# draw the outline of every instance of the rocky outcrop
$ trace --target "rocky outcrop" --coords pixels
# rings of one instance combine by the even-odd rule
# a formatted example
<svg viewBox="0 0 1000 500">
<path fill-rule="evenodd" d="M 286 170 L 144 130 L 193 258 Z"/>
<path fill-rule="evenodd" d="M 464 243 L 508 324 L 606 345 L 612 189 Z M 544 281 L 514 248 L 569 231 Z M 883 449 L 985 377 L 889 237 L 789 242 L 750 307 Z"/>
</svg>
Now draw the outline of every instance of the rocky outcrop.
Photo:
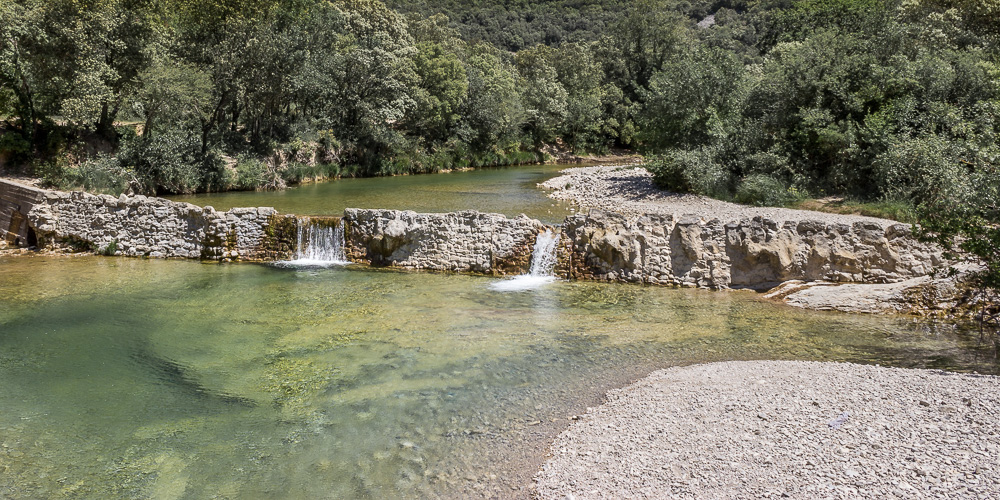
<svg viewBox="0 0 1000 500">
<path fill-rule="evenodd" d="M 712 288 L 745 288 L 765 290 L 790 280 L 872 283 L 889 283 L 926 275 L 944 262 L 939 248 L 918 242 L 910 236 L 909 226 L 901 224 L 883 226 L 872 222 L 858 222 L 852 225 L 830 224 L 812 220 L 788 221 L 782 224 L 761 217 L 730 223 L 691 216 L 676 218 L 670 215 L 646 215 L 631 220 L 613 213 L 594 210 L 590 214 L 569 216 L 566 221 L 560 259 L 569 277 Z"/>
<path fill-rule="evenodd" d="M 848 283 L 834 283 L 826 281 L 811 281 L 793 280 L 783 283 L 764 294 L 762 298 L 777 300 L 796 307 L 814 310 L 827 310 L 856 313 L 892 313 L 928 316 L 972 318 L 979 310 L 979 297 L 972 282 L 970 270 L 977 269 L 970 266 L 960 266 L 957 273 L 943 273 L 939 276 L 928 275 L 909 279 L 894 283 L 876 284 Z"/>
<path fill-rule="evenodd" d="M 34 246 L 36 241 L 34 232 L 28 223 L 27 215 L 36 204 L 44 203 L 46 191 L 12 181 L 0 179 L 0 247 L 7 245 L 18 247 Z"/>
<path fill-rule="evenodd" d="M 120 196 L 94 195 L 81 192 L 66 193 L 45 191 L 45 202 L 36 205 L 28 214 L 29 223 L 37 235 L 40 247 L 67 246 L 127 256 L 170 257 L 221 260 L 257 260 L 285 258 L 295 250 L 295 221 L 293 217 L 279 215 L 273 208 L 238 208 L 222 213 L 212 208 L 142 196 Z"/>
<path fill-rule="evenodd" d="M 345 213 L 345 252 L 348 260 L 380 266 L 391 266 L 421 269 L 499 274 L 519 273 L 527 270 L 536 236 L 546 228 L 541 222 L 522 216 L 510 219 L 502 215 L 468 211 L 439 214 L 420 214 L 409 211 L 347 209 Z"/>
</svg>

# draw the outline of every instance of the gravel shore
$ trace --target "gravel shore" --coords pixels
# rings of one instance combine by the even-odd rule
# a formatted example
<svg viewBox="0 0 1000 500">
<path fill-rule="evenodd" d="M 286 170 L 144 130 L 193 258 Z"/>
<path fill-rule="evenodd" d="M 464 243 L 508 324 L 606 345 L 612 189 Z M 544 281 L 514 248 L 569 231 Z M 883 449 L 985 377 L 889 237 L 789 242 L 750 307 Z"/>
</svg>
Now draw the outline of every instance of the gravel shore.
<svg viewBox="0 0 1000 500">
<path fill-rule="evenodd" d="M 555 199 L 572 201 L 584 209 L 596 208 L 620 213 L 628 217 L 637 217 L 644 214 L 693 215 L 706 220 L 719 219 L 725 222 L 744 220 L 759 216 L 782 223 L 788 220 L 818 220 L 830 224 L 841 223 L 850 225 L 856 222 L 872 222 L 885 226 L 897 223 L 889 220 L 864 216 L 846 215 L 771 207 L 755 207 L 726 202 L 696 195 L 671 193 L 657 188 L 652 181 L 652 175 L 642 167 L 631 165 L 611 165 L 573 168 L 562 171 L 561 175 L 540 184 L 543 188 L 554 190 L 548 195 Z"/>
<path fill-rule="evenodd" d="M 1000 377 L 837 363 L 761 361 L 716 363 L 661 370 L 636 383 L 610 392 L 606 404 L 591 409 L 553 442 L 552 456 L 535 478 L 540 498 L 995 498 L 1000 497 Z"/>
</svg>

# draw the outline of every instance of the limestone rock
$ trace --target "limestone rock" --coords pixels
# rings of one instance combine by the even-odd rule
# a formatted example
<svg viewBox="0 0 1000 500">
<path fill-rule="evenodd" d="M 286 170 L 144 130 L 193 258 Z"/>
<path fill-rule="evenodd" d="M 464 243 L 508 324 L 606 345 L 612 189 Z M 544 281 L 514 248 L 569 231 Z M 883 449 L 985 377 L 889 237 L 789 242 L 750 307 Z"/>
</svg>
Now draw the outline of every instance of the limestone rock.
<svg viewBox="0 0 1000 500">
<path fill-rule="evenodd" d="M 944 262 L 940 248 L 919 242 L 910 235 L 909 226 L 898 224 L 885 227 L 869 222 L 852 225 L 828 224 L 816 220 L 790 221 L 783 224 L 761 217 L 724 224 L 718 220 L 706 220 L 688 216 L 676 220 L 670 215 L 647 215 L 632 220 L 611 212 L 593 210 L 589 213 L 567 217 L 562 233 L 570 243 L 564 246 L 560 256 L 572 277 L 715 288 L 746 288 L 765 290 L 790 280 L 872 283 L 891 283 L 926 275 Z"/>
<path fill-rule="evenodd" d="M 346 209 L 344 218 L 346 228 L 346 255 L 352 262 L 368 262 L 375 265 L 393 266 L 410 268 L 502 274 L 523 272 L 527 269 L 536 235 L 546 228 L 540 222 L 523 216 L 511 218 L 498 214 L 491 214 L 468 211 L 439 214 L 420 214 L 410 211 Z"/>
</svg>

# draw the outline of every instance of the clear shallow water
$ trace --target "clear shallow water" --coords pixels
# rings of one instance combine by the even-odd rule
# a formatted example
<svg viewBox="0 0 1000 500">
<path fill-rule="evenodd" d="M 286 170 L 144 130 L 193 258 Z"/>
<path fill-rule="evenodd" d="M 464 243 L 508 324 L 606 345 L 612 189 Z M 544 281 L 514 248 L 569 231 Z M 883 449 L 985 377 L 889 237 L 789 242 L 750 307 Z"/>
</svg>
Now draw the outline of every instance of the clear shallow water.
<svg viewBox="0 0 1000 500">
<path fill-rule="evenodd" d="M 201 206 L 210 205 L 219 210 L 227 210 L 234 207 L 272 206 L 281 212 L 303 215 L 341 215 L 345 208 L 390 209 L 434 213 L 458 210 L 476 210 L 481 212 L 500 213 L 512 217 L 522 213 L 547 223 L 560 223 L 570 212 L 571 204 L 550 199 L 536 185 L 555 176 L 569 165 L 534 165 L 436 174 L 375 178 L 341 179 L 295 187 L 284 191 L 268 192 L 237 192 L 168 197 L 173 200 L 187 202 Z"/>
<path fill-rule="evenodd" d="M 555 282 L 534 290 L 501 293 L 490 288 L 496 279 L 475 276 L 381 271 L 358 268 L 303 269 L 134 259 L 21 257 L 0 261 L 0 498 L 342 498 L 519 496 L 544 454 L 547 439 L 608 389 L 654 368 L 675 364 L 731 359 L 816 359 L 996 372 L 995 359 L 976 350 L 975 336 L 907 319 L 807 312 L 755 301 L 754 295 L 595 283 Z"/>
</svg>

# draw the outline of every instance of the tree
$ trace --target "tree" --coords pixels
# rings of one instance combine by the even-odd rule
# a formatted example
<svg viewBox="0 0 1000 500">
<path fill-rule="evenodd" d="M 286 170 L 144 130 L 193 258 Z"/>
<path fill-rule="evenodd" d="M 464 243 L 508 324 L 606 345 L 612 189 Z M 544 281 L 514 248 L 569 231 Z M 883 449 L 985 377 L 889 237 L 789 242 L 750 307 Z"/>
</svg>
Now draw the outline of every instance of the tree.
<svg viewBox="0 0 1000 500">
<path fill-rule="evenodd" d="M 549 62 L 553 49 L 541 45 L 517 53 L 515 59 L 524 83 L 522 96 L 527 118 L 526 125 L 536 147 L 552 141 L 568 114 L 568 94 L 560 82 L 556 70 Z"/>
<path fill-rule="evenodd" d="M 1000 202 L 1000 165 L 994 160 L 973 174 L 971 189 L 967 196 L 955 197 L 946 192 L 921 204 L 921 235 L 926 239 L 939 243 L 943 248 L 958 250 L 948 253 L 951 258 L 970 262 L 976 266 L 970 280 L 974 293 L 971 302 L 979 307 L 977 315 L 983 334 L 991 333 L 996 346 L 1000 349 Z"/>
<path fill-rule="evenodd" d="M 422 42 L 417 45 L 417 53 L 414 60 L 418 83 L 414 91 L 415 107 L 410 113 L 407 120 L 409 129 L 420 132 L 424 139 L 430 144 L 444 142 L 452 135 L 454 129 L 461 117 L 460 110 L 466 99 L 469 85 L 465 69 L 456 54 L 446 51 L 444 44 L 433 42 Z"/>
<path fill-rule="evenodd" d="M 518 90 L 518 73 L 512 63 L 504 58 L 504 54 L 493 47 L 485 44 L 474 44 L 469 49 L 469 54 L 464 61 L 469 82 L 469 96 L 462 109 L 462 120 L 459 133 L 461 139 L 479 151 L 501 150 L 517 142 L 525 114 Z"/>
<path fill-rule="evenodd" d="M 606 145 L 607 140 L 604 136 L 606 121 L 603 111 L 603 103 L 609 93 L 608 87 L 603 81 L 604 75 L 593 51 L 593 44 L 567 43 L 549 54 L 549 63 L 555 70 L 559 82 L 566 91 L 566 115 L 558 132 L 574 150 L 602 150 Z"/>
<path fill-rule="evenodd" d="M 695 45 L 688 48 L 664 64 L 662 69 L 652 76 L 648 90 L 642 92 L 641 97 L 645 104 L 641 118 L 641 136 L 646 147 L 665 149 L 676 148 L 691 149 L 709 145 L 712 141 L 725 138 L 727 124 L 734 119 L 732 115 L 743 110 L 738 107 L 738 87 L 743 76 L 744 68 L 735 55 L 729 52 Z"/>
<path fill-rule="evenodd" d="M 139 75 L 141 87 L 134 100 L 135 111 L 143 118 L 143 135 L 147 137 L 152 135 L 158 121 L 162 121 L 164 125 L 172 128 L 183 122 L 193 122 L 201 119 L 211 97 L 211 81 L 209 76 L 195 66 L 181 62 L 168 60 L 158 62 Z"/>
</svg>

